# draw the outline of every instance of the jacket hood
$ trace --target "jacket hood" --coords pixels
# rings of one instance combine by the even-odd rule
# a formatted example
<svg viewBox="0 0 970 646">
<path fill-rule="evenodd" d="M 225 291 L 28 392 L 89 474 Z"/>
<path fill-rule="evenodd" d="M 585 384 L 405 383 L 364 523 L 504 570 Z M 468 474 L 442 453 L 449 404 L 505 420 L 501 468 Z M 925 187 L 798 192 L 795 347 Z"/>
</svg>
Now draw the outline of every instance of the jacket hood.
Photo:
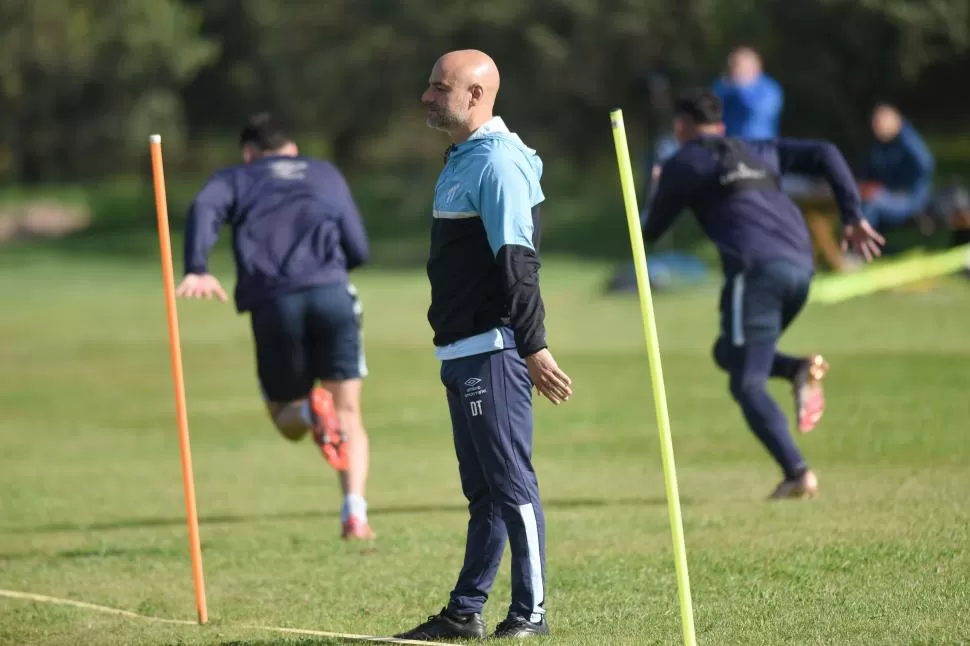
<svg viewBox="0 0 970 646">
<path fill-rule="evenodd" d="M 481 126 L 464 142 L 455 146 L 452 151 L 452 156 L 456 157 L 475 152 L 480 152 L 484 149 L 493 149 L 500 146 L 510 147 L 519 152 L 536 174 L 537 178 L 541 178 L 543 169 L 542 161 L 535 150 L 527 146 L 516 133 L 510 131 L 501 117 L 496 116 Z"/>
</svg>

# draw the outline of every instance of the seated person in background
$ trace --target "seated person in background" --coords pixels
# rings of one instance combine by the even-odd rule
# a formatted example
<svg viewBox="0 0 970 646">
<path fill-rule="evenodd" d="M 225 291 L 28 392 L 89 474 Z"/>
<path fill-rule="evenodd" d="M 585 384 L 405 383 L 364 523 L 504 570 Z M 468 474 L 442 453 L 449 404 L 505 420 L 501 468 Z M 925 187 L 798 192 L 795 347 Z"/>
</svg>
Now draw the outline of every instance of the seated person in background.
<svg viewBox="0 0 970 646">
<path fill-rule="evenodd" d="M 723 104 L 723 117 L 727 136 L 736 137 L 748 140 L 764 140 L 777 138 L 779 134 L 779 123 L 784 101 L 783 91 L 778 82 L 763 72 L 761 57 L 750 47 L 742 47 L 733 51 L 729 57 L 727 75 L 716 82 L 712 88 Z"/>
<path fill-rule="evenodd" d="M 927 208 L 932 196 L 932 184 L 935 162 L 930 151 L 912 126 L 905 120 L 897 109 L 887 104 L 880 104 L 874 109 L 871 126 L 875 139 L 860 177 L 860 192 L 863 197 L 863 216 L 878 230 L 887 225 L 901 224 L 919 215 Z"/>
</svg>

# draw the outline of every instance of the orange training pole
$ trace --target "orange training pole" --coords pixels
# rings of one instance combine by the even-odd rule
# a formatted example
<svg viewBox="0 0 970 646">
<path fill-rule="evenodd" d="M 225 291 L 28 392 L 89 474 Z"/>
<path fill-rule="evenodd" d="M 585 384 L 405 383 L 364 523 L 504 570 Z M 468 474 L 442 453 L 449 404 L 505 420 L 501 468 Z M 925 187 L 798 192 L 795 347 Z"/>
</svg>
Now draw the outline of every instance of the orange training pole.
<svg viewBox="0 0 970 646">
<path fill-rule="evenodd" d="M 184 487 L 188 520 L 192 567 L 199 624 L 206 624 L 208 620 L 194 483 L 190 447 L 188 422 L 182 364 L 176 302 L 174 275 L 160 135 L 150 136 L 150 145 L 164 287 L 166 300 L 171 360 L 174 383 Z"/>
</svg>

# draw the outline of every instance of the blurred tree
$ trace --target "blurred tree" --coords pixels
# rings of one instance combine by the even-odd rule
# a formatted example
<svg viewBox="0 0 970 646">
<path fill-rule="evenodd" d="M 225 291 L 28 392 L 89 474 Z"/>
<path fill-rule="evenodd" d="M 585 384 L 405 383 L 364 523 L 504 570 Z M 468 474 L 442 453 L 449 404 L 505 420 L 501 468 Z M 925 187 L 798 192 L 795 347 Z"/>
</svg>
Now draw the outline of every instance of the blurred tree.
<svg viewBox="0 0 970 646">
<path fill-rule="evenodd" d="M 966 0 L 817 0 L 795 3 L 771 0 L 768 14 L 776 35 L 769 38 L 770 50 L 769 64 L 785 87 L 787 96 L 783 125 L 788 133 L 834 138 L 851 153 L 861 147 L 868 137 L 868 114 L 875 101 L 893 100 L 918 84 L 921 74 L 927 67 L 966 51 L 970 35 Z M 927 106 L 926 116 L 934 114 L 942 106 Z"/>
<path fill-rule="evenodd" d="M 122 170 L 132 151 L 146 148 L 149 133 L 163 132 L 169 145 L 178 146 L 182 116 L 181 105 L 173 91 L 211 58 L 216 49 L 198 36 L 198 17 L 175 0 L 127 0 L 123 3 L 108 0 L 1 0 L 0 5 L 0 94 L 5 112 L 0 132 L 4 143 L 14 149 L 16 180 L 24 184 Z"/>
<path fill-rule="evenodd" d="M 423 130 L 419 98 L 434 59 L 447 49 L 473 47 L 492 53 L 504 75 L 498 110 L 533 144 L 572 167 L 595 164 L 612 153 L 606 111 L 621 105 L 635 138 L 647 109 L 641 80 L 662 69 L 676 89 L 710 83 L 721 73 L 728 49 L 744 42 L 762 51 L 767 70 L 786 87 L 785 133 L 826 136 L 851 147 L 865 134 L 865 114 L 876 99 L 902 96 L 916 88 L 930 96 L 947 96 L 922 84 L 923 72 L 966 54 L 970 40 L 968 0 L 553 0 L 450 0 L 330 0 L 324 4 L 295 0 L 135 0 L 126 4 L 109 0 L 0 0 L 0 95 L 8 117 L 0 127 L 4 145 L 14 151 L 22 179 L 51 179 L 125 168 L 130 141 L 142 147 L 145 129 L 163 130 L 171 147 L 187 134 L 213 158 L 226 155 L 212 153 L 212 137 L 233 138 L 241 120 L 251 111 L 272 110 L 293 123 L 311 149 L 326 148 L 342 166 L 427 163 L 437 160 L 441 141 Z M 938 110 L 930 104 L 921 114 L 930 120 Z"/>
<path fill-rule="evenodd" d="M 289 121 L 297 129 L 326 137 L 337 161 L 344 165 L 354 164 L 363 135 L 381 131 L 397 112 L 417 103 L 425 65 L 435 32 L 446 32 L 455 25 L 449 18 L 455 8 L 441 9 L 429 0 L 393 3 L 376 0 L 330 0 L 325 8 L 296 0 L 271 3 L 263 0 L 197 0 L 190 4 L 206 8 L 205 36 L 223 39 L 222 56 L 185 89 L 186 101 L 203 129 L 234 130 L 248 113 L 269 109 Z M 422 16 L 435 16 L 424 22 Z"/>
</svg>

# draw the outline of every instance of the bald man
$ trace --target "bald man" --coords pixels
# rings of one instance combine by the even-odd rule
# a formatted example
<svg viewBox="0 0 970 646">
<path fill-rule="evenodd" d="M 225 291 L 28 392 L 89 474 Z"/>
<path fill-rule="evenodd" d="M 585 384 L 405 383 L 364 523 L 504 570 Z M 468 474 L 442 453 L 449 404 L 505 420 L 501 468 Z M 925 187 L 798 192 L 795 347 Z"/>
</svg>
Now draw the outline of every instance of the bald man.
<svg viewBox="0 0 970 646">
<path fill-rule="evenodd" d="M 532 387 L 557 405 L 571 397 L 571 379 L 561 371 L 547 348 L 538 275 L 539 204 L 545 199 L 540 185 L 542 163 L 535 151 L 527 147 L 492 111 L 501 80 L 494 62 L 480 51 L 459 51 L 446 54 L 435 63 L 423 98 L 429 127 L 447 133 L 452 143 L 435 190 L 428 276 L 431 284 L 430 322 L 449 406 L 462 490 L 470 505 L 465 560 L 447 607 L 424 623 L 397 637 L 420 640 L 485 637 L 483 609 L 508 541 L 511 545 L 512 594 L 508 615 L 496 628 L 492 637 L 530 637 L 550 632 L 545 616 L 545 562 L 544 521 L 536 475 L 531 462 L 533 432 Z"/>
</svg>

